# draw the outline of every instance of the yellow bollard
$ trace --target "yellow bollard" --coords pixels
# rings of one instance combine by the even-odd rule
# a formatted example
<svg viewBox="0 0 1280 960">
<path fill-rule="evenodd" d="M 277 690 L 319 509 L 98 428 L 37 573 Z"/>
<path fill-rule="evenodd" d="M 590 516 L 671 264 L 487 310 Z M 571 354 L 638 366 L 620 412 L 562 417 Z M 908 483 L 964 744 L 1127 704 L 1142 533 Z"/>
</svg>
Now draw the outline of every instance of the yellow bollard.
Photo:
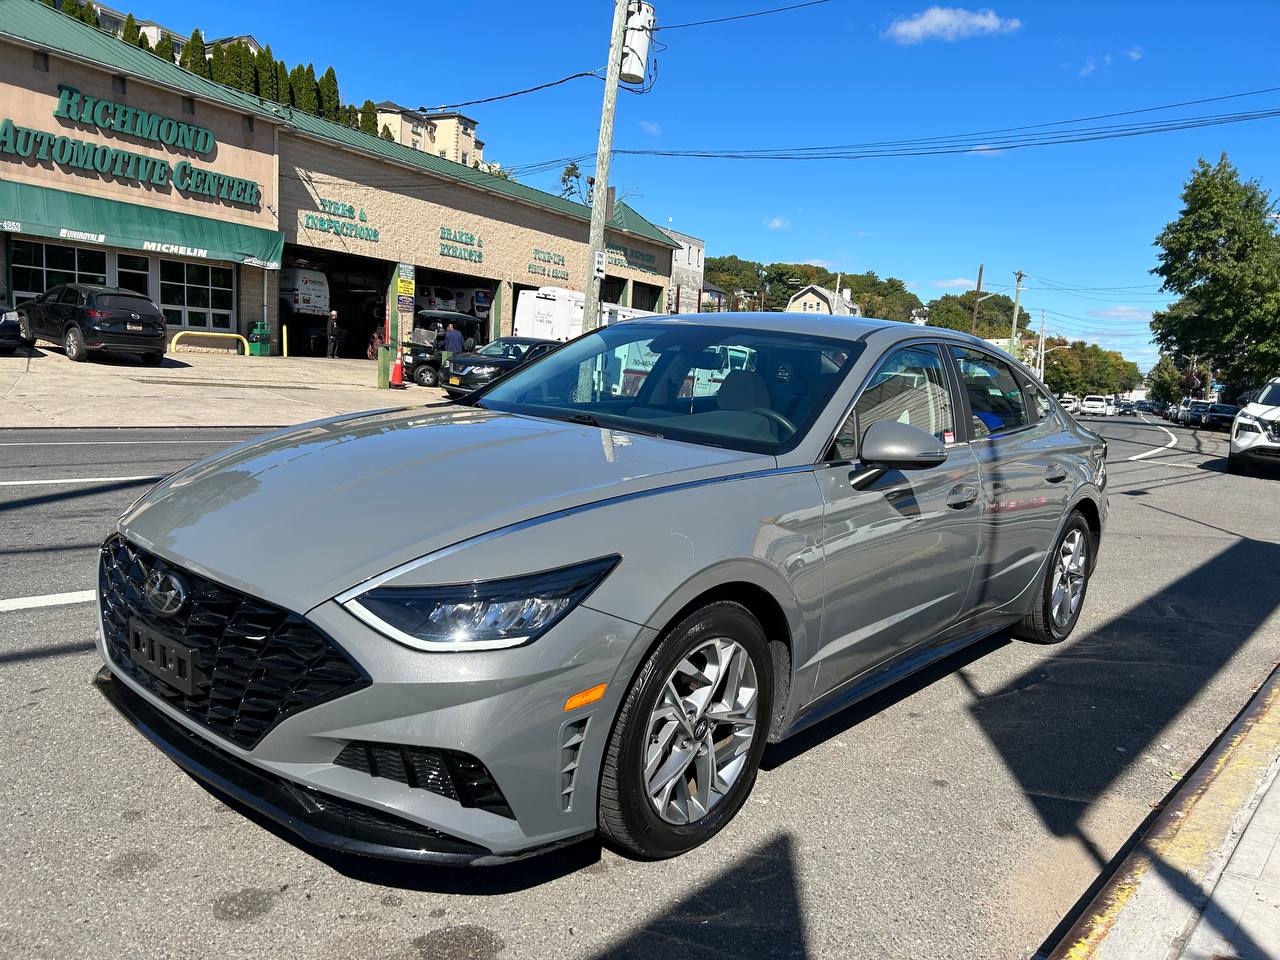
<svg viewBox="0 0 1280 960">
<path fill-rule="evenodd" d="M 288 331 L 287 324 L 281 324 L 282 344 L 282 356 L 286 358 L 288 357 Z"/>
</svg>

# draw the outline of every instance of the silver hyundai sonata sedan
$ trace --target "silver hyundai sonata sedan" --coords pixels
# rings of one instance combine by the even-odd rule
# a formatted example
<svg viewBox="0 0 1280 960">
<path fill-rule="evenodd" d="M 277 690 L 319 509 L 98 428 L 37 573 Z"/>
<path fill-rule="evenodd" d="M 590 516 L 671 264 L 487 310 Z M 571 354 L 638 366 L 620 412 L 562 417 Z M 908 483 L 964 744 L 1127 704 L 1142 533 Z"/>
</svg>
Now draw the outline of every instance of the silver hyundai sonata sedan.
<svg viewBox="0 0 1280 960">
<path fill-rule="evenodd" d="M 424 863 L 493 863 L 597 834 L 637 857 L 672 857 L 709 839 L 744 806 L 764 749 L 918 668 L 998 630 L 1046 644 L 1067 638 L 1080 616 L 1106 513 L 1104 441 L 1072 420 L 1030 372 L 981 340 L 945 330 L 874 320 L 782 314 L 717 314 L 628 321 L 590 333 L 458 402 L 332 418 L 249 441 L 169 477 L 129 509 L 102 548 L 99 569 L 101 690 L 140 731 L 188 772 L 320 846 Z"/>
</svg>

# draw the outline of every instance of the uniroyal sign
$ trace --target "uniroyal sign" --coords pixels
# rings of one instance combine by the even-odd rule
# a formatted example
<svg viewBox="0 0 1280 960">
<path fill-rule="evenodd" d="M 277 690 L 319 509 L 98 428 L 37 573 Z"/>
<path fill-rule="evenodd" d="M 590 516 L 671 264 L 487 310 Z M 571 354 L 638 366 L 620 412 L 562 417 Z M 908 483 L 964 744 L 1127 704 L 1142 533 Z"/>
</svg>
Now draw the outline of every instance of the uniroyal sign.
<svg viewBox="0 0 1280 960">
<path fill-rule="evenodd" d="M 53 164 L 69 172 L 81 171 L 117 181 L 165 189 L 171 186 L 186 197 L 258 208 L 261 203 L 261 187 L 254 181 L 222 174 L 196 165 L 185 159 L 172 164 L 166 159 L 15 124 L 9 118 L 0 123 L 0 153 L 39 165 Z M 211 154 L 217 145 L 211 130 L 114 101 L 89 96 L 70 86 L 60 86 L 58 103 L 53 112 L 53 117 L 98 131 L 122 135 L 200 156 Z"/>
</svg>

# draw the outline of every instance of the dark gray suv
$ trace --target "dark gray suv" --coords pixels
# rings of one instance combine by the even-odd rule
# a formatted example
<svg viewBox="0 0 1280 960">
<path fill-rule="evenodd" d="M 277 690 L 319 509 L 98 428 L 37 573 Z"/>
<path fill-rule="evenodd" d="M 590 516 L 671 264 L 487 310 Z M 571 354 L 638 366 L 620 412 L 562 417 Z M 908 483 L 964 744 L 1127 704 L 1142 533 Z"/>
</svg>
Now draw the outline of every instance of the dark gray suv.
<svg viewBox="0 0 1280 960">
<path fill-rule="evenodd" d="M 706 841 L 743 807 L 764 749 L 918 668 L 1000 629 L 1038 643 L 1065 640 L 1079 619 L 1107 511 L 1103 440 L 1068 417 L 1032 373 L 982 340 L 945 330 L 866 319 L 769 314 L 708 314 L 628 321 L 593 331 L 459 402 L 324 420 L 242 444 L 166 479 L 124 514 L 99 559 L 101 689 L 143 734 L 189 771 L 314 842 L 349 851 L 418 861 L 490 863 L 600 834 L 638 857 L 671 857 Z"/>
</svg>

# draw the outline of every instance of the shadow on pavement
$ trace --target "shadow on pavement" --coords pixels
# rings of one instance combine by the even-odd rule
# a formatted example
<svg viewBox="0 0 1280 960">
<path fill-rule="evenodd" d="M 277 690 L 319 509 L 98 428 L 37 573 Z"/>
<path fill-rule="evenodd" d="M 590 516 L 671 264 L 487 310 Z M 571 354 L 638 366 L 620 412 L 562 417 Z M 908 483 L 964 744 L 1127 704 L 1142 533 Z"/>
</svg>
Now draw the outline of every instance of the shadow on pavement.
<svg viewBox="0 0 1280 960">
<path fill-rule="evenodd" d="M 96 647 L 92 641 L 79 641 L 50 646 L 0 653 L 0 665 L 26 661 L 31 661 L 67 655 L 71 655 L 93 651 Z"/>
<path fill-rule="evenodd" d="M 79 499 L 105 493 L 150 486 L 158 482 L 162 478 L 158 475 L 153 477 L 85 486 L 80 486 L 54 493 L 44 494 L 4 501 L 0 501 L 0 513 L 45 504 L 62 502 Z"/>
</svg>

